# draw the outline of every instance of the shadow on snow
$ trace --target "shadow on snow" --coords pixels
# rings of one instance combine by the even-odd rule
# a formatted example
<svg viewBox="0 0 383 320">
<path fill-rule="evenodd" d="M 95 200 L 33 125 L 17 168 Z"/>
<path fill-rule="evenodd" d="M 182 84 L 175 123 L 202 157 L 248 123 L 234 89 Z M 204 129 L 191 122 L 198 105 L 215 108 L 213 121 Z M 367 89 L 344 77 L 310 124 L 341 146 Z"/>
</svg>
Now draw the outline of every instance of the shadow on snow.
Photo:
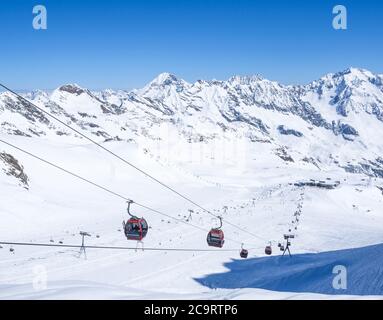
<svg viewBox="0 0 383 320">
<path fill-rule="evenodd" d="M 293 255 L 292 258 L 279 256 L 255 258 L 244 260 L 233 260 L 224 265 L 230 270 L 225 273 L 208 275 L 195 280 L 205 286 L 212 288 L 232 289 L 245 288 L 260 288 L 274 291 L 316 293 L 325 294 L 360 295 L 383 295 L 383 244 L 366 247 L 312 254 L 301 254 Z M 347 267 L 347 289 L 334 290 L 333 281 L 337 274 L 333 274 L 333 268 L 338 265 Z"/>
</svg>

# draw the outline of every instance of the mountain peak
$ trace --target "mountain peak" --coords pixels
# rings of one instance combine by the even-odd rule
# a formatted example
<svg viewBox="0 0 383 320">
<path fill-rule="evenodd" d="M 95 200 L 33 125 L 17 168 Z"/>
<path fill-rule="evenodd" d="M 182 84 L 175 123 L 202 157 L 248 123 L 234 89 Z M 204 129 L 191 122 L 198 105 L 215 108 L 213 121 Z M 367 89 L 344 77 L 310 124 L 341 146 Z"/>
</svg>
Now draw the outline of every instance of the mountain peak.
<svg viewBox="0 0 383 320">
<path fill-rule="evenodd" d="M 85 89 L 76 84 L 67 84 L 58 88 L 59 91 L 67 92 L 73 94 L 80 95 L 85 92 Z"/>
<path fill-rule="evenodd" d="M 374 74 L 368 70 L 367 69 L 352 67 L 351 67 L 335 74 L 334 73 L 334 77 L 339 77 L 358 78 L 365 78 L 365 77 L 369 78 L 374 77 Z"/>
<path fill-rule="evenodd" d="M 369 71 L 365 69 L 361 68 L 354 67 L 350 67 L 343 71 L 343 73 L 348 74 L 362 74 L 369 73 Z"/>
<path fill-rule="evenodd" d="M 172 85 L 170 84 L 178 83 L 183 80 L 180 80 L 174 75 L 170 73 L 165 72 L 160 74 L 150 82 L 150 85 L 161 86 Z"/>
<path fill-rule="evenodd" d="M 33 91 L 26 93 L 25 96 L 27 99 L 36 100 L 42 98 L 48 98 L 48 93 L 44 91 L 40 90 L 33 90 Z"/>
<path fill-rule="evenodd" d="M 379 76 L 366 69 L 353 67 L 351 67 L 336 73 L 329 73 L 323 76 L 318 80 L 311 82 L 308 86 L 314 86 L 319 85 L 322 83 L 326 83 L 334 85 L 338 83 L 343 82 L 348 85 L 352 86 L 366 82 L 374 82 L 374 79 L 379 77 Z"/>
<path fill-rule="evenodd" d="M 228 82 L 232 84 L 243 85 L 248 85 L 252 83 L 257 82 L 264 80 L 265 79 L 261 76 L 257 74 L 258 75 L 244 76 L 237 75 L 230 78 L 229 78 Z"/>
<path fill-rule="evenodd" d="M 143 88 L 134 91 L 135 93 L 143 95 L 149 95 L 153 97 L 156 96 L 162 96 L 166 91 L 168 93 L 174 91 L 178 92 L 182 92 L 186 88 L 190 86 L 190 84 L 183 80 L 176 77 L 175 75 L 166 72 L 160 74 L 147 85 Z"/>
</svg>

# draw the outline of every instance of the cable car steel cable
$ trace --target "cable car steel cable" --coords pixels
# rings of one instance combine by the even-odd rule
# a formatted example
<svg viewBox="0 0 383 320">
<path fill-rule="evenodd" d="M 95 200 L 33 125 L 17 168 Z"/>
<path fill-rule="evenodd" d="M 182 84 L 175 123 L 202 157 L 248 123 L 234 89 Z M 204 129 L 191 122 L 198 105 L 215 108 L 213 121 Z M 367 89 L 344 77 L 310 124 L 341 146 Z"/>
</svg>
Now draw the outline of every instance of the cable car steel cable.
<svg viewBox="0 0 383 320">
<path fill-rule="evenodd" d="M 202 210 L 215 217 L 218 218 L 217 216 L 207 209 L 206 209 L 188 197 L 180 193 L 173 188 L 167 185 L 153 176 L 147 173 L 132 163 L 118 155 L 83 133 L 69 125 L 55 116 L 51 114 L 45 110 L 22 96 L 0 82 L 0 86 L 20 99 L 32 106 L 76 133 L 118 159 L 146 176 L 167 189 L 176 194 L 185 200 L 196 206 Z M 241 231 L 259 239 L 265 240 L 265 239 L 250 232 L 228 221 L 226 223 L 236 228 Z"/>
<path fill-rule="evenodd" d="M 111 246 L 105 246 L 83 245 L 85 246 L 80 245 L 58 244 L 33 243 L 19 242 L 10 242 L 0 241 L 0 245 L 24 246 L 50 247 L 74 248 L 79 248 L 83 247 L 87 249 L 94 249 L 117 250 L 132 250 L 137 251 L 136 247 Z M 237 252 L 237 249 L 225 249 L 219 250 L 199 248 L 160 248 L 151 247 L 143 249 L 146 251 L 172 251 L 195 252 Z"/>
<path fill-rule="evenodd" d="M 13 148 L 38 160 L 51 166 L 72 176 L 79 179 L 100 189 L 124 200 L 128 202 L 132 200 L 116 192 L 102 186 L 85 178 L 84 178 L 77 174 L 65 169 L 64 168 L 42 158 L 10 143 L 0 139 L 0 142 Z M 200 230 L 205 233 L 209 231 L 206 229 L 188 222 L 177 218 L 147 206 L 140 203 L 134 202 L 136 205 L 148 210 L 154 213 L 161 215 L 190 226 Z M 239 241 L 233 239 L 227 238 L 229 240 L 233 242 L 240 243 Z"/>
</svg>

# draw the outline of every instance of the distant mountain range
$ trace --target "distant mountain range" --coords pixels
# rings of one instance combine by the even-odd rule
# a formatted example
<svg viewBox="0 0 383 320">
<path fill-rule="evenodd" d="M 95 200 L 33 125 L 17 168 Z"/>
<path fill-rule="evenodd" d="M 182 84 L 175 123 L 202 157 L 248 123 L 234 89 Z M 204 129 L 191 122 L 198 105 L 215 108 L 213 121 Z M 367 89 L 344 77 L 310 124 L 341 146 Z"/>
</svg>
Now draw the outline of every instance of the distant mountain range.
<svg viewBox="0 0 383 320">
<path fill-rule="evenodd" d="M 119 90 L 92 91 L 73 84 L 64 85 L 50 93 L 40 90 L 22 94 L 24 97 L 81 131 L 103 142 L 116 141 L 140 144 L 144 141 L 162 140 L 160 133 L 165 126 L 180 143 L 210 144 L 217 140 L 240 140 L 252 146 L 262 145 L 263 152 L 269 152 L 277 165 L 281 162 L 293 166 L 311 166 L 321 170 L 339 169 L 351 172 L 383 177 L 383 120 L 383 76 L 363 69 L 351 68 L 344 71 L 327 75 L 307 85 L 297 86 L 287 86 L 256 76 L 243 77 L 235 76 L 226 81 L 208 81 L 200 80 L 192 84 L 167 73 L 161 74 L 142 89 L 129 91 Z M 1 92 L 0 97 L 0 133 L 30 137 L 43 137 L 47 139 L 81 139 L 72 132 L 56 123 L 31 105 L 7 92 Z"/>
</svg>

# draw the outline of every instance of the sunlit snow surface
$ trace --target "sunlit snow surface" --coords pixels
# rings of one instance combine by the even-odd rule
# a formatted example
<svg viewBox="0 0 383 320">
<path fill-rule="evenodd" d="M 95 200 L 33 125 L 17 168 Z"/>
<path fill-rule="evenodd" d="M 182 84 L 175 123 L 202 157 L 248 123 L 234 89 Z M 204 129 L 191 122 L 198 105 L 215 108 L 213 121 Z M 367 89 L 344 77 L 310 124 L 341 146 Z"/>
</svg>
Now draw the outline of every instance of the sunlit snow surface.
<svg viewBox="0 0 383 320">
<path fill-rule="evenodd" d="M 290 169 L 267 167 L 267 153 L 262 167 L 249 163 L 246 168 L 234 164 L 224 170 L 214 163 L 190 164 L 181 169 L 175 158 L 173 163 L 161 163 L 132 144 L 110 143 L 108 147 L 137 163 L 144 169 L 158 176 L 171 185 L 229 221 L 258 235 L 261 239 L 255 238 L 223 223 L 226 237 L 244 242 L 246 247 L 251 248 L 248 260 L 238 260 L 240 247 L 238 243 L 227 240 L 225 248 L 239 251 L 231 252 L 170 252 L 87 250 L 87 260 L 78 257 L 78 251 L 73 249 L 26 247 L 13 247 L 15 252 L 11 253 L 8 245 L 0 249 L 0 297 L 4 299 L 22 298 L 45 299 L 93 298 L 120 299 L 235 299 L 330 298 L 326 295 L 314 295 L 311 293 L 336 293 L 328 289 L 332 279 L 332 266 L 343 262 L 349 269 L 349 290 L 335 294 L 371 295 L 381 294 L 380 283 L 369 283 L 379 274 L 381 246 L 344 252 L 344 256 L 326 251 L 363 247 L 381 242 L 383 215 L 381 211 L 383 195 L 375 185 L 379 180 L 368 181 L 364 176 L 295 168 Z M 126 241 L 121 231 L 121 221 L 126 218 L 126 204 L 121 200 L 63 174 L 17 151 L 3 147 L 22 163 L 30 179 L 30 191 L 20 188 L 16 179 L 3 175 L 1 182 L 1 217 L 0 233 L 2 241 L 15 241 L 74 244 L 81 244 L 79 231 L 85 230 L 93 235 L 85 241 L 90 245 L 135 246 Z M 17 137 L 6 137 L 8 141 L 45 157 L 49 160 L 136 200 L 180 219 L 187 217 L 189 208 L 195 209 L 191 222 L 206 229 L 216 226 L 218 221 L 188 204 L 93 146 L 76 143 L 52 143 L 46 140 Z M 151 227 L 145 242 L 145 247 L 206 248 L 206 233 L 189 226 L 136 207 L 134 213 L 147 219 Z M 293 227 L 291 223 L 302 189 L 288 184 L 308 176 L 320 179 L 327 177 L 343 181 L 335 191 L 306 187 L 302 214 L 292 244 L 293 259 L 280 258 L 276 246 L 276 241 L 283 241 L 283 234 Z M 41 266 L 47 271 L 47 289 L 35 284 Z M 267 240 L 274 241 L 274 255 L 268 258 L 263 255 Z M 224 205 L 230 207 L 225 216 L 222 210 Z"/>
<path fill-rule="evenodd" d="M 87 250 L 87 261 L 75 249 L 36 247 L 3 246 L 0 250 L 0 298 L 5 299 L 261 299 L 325 299 L 382 297 L 380 277 L 381 247 L 383 236 L 383 180 L 365 175 L 347 173 L 345 169 L 383 176 L 383 121 L 383 78 L 366 70 L 352 68 L 340 73 L 328 75 L 305 86 L 286 86 L 258 77 L 234 77 L 226 81 L 200 81 L 190 84 L 169 74 L 162 74 L 141 90 L 92 92 L 75 85 L 65 86 L 48 93 L 40 91 L 24 95 L 41 107 L 131 162 L 229 222 L 251 232 L 255 237 L 240 231 L 224 221 L 223 228 L 227 239 L 224 248 L 235 251 L 196 252 Z M 28 191 L 15 176 L 5 175 L 10 169 L 0 160 L 0 241 L 81 245 L 80 231 L 90 232 L 92 236 L 85 241 L 89 245 L 114 246 L 136 246 L 126 240 L 122 231 L 122 221 L 127 218 L 125 201 L 75 179 L 1 143 L 0 152 L 7 152 L 18 160 L 29 178 Z M 219 225 L 217 220 L 86 141 L 8 93 L 0 94 L 0 138 L 16 145 L 138 202 L 185 221 L 194 209 L 190 222 L 206 230 Z M 206 232 L 133 205 L 132 213 L 146 218 L 150 227 L 145 243 L 145 248 L 207 248 Z M 333 266 L 343 263 L 348 271 L 348 290 L 333 291 Z M 295 235 L 291 247 L 293 258 L 281 257 L 277 244 L 290 229 Z M 293 184 L 311 179 L 340 184 L 332 190 L 307 187 L 303 190 Z M 302 191 L 305 197 L 299 223 L 292 223 Z M 239 254 L 242 241 L 249 252 L 249 260 L 240 260 Z M 274 254 L 265 258 L 264 249 L 271 240 Z"/>
</svg>

